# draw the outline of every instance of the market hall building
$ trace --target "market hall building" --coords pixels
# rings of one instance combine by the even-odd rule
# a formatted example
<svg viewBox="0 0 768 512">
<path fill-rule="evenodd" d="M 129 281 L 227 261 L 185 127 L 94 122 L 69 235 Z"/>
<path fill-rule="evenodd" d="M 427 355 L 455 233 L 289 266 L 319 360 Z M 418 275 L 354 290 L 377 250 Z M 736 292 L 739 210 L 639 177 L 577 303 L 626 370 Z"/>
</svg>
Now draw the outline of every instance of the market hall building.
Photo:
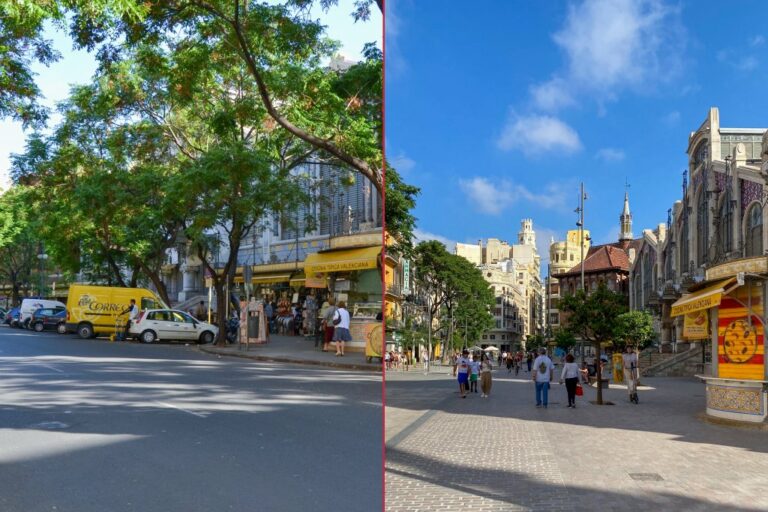
<svg viewBox="0 0 768 512">
<path fill-rule="evenodd" d="M 706 384 L 706 411 L 709 416 L 746 422 L 765 422 L 768 415 L 768 370 L 765 364 L 765 301 L 768 294 L 768 233 L 765 229 L 768 198 L 768 134 L 765 128 L 721 128 L 718 108 L 711 108 L 705 121 L 689 138 L 688 150 L 689 165 L 683 177 L 683 197 L 669 210 L 666 236 L 644 247 L 630 277 L 634 309 L 651 309 L 657 316 L 662 347 L 691 344 L 691 348 L 703 347 L 704 360 L 699 376 Z"/>
</svg>

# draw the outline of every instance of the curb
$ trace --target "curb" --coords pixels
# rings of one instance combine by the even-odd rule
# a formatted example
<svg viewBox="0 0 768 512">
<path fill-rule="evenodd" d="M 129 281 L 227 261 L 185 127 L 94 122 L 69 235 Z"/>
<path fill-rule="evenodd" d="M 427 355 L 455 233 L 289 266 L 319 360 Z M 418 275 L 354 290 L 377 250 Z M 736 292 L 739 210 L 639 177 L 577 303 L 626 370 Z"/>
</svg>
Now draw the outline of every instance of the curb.
<svg viewBox="0 0 768 512">
<path fill-rule="evenodd" d="M 199 346 L 199 351 L 212 354 L 266 362 L 287 363 L 316 366 L 322 366 L 341 369 L 378 372 L 382 372 L 381 367 L 372 365 L 366 365 L 351 363 L 340 363 L 328 361 L 322 361 L 275 356 L 259 355 L 253 355 L 245 352 L 241 353 L 225 352 L 203 346 Z"/>
</svg>

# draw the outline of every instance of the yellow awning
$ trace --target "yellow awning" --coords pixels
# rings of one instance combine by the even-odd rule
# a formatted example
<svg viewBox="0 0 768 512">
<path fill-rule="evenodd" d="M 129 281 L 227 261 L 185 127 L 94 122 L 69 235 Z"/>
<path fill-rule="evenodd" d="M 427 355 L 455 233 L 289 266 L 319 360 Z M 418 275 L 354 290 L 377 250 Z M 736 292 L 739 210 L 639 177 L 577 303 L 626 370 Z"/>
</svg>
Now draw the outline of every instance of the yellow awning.
<svg viewBox="0 0 768 512">
<path fill-rule="evenodd" d="M 732 277 L 718 282 L 713 285 L 681 298 L 672 304 L 671 316 L 674 317 L 711 308 L 719 305 L 723 295 L 731 291 L 734 288 L 726 289 L 736 282 L 736 278 Z"/>
<path fill-rule="evenodd" d="M 311 275 L 325 273 L 342 272 L 356 270 L 375 269 L 381 253 L 381 246 L 354 249 L 340 250 L 309 254 L 305 260 L 305 275 Z"/>
<path fill-rule="evenodd" d="M 289 282 L 290 278 L 290 274 L 259 274 L 253 275 L 251 280 L 252 284 L 274 284 L 278 283 Z M 235 277 L 234 282 L 237 283 L 242 283 L 244 282 L 242 274 Z"/>
</svg>

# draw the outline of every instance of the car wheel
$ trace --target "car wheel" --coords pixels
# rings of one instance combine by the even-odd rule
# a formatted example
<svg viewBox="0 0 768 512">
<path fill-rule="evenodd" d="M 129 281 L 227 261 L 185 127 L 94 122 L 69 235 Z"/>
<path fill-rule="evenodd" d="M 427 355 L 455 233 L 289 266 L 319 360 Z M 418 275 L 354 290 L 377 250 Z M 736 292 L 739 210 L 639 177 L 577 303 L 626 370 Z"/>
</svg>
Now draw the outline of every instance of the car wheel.
<svg viewBox="0 0 768 512">
<path fill-rule="evenodd" d="M 93 337 L 95 333 L 93 327 L 89 324 L 85 323 L 78 326 L 78 332 L 79 336 L 83 339 L 88 339 Z"/>
<path fill-rule="evenodd" d="M 213 342 L 214 337 L 213 333 L 209 331 L 205 331 L 200 335 L 199 342 L 202 344 L 209 344 Z"/>
<path fill-rule="evenodd" d="M 144 343 L 152 343 L 157 339 L 156 335 L 153 331 L 149 330 L 147 330 L 141 333 L 141 341 Z"/>
<path fill-rule="evenodd" d="M 64 323 L 59 323 L 57 326 L 57 330 L 58 334 L 66 334 L 67 332 L 66 324 Z"/>
<path fill-rule="evenodd" d="M 44 324 L 41 322 L 35 322 L 32 326 L 33 330 L 38 333 L 43 331 L 44 329 Z"/>
</svg>

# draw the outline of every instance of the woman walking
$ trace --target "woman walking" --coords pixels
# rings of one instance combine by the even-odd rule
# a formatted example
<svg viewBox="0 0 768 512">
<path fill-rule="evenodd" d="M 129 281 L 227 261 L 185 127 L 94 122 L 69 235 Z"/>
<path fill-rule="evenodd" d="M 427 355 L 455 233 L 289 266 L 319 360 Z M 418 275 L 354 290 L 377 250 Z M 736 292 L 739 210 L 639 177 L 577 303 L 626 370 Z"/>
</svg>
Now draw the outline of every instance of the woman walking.
<svg viewBox="0 0 768 512">
<path fill-rule="evenodd" d="M 574 356 L 571 354 L 567 354 L 561 375 L 560 382 L 561 384 L 565 382 L 568 398 L 568 408 L 575 408 L 576 388 L 578 384 L 580 370 L 578 366 L 574 361 Z"/>
<path fill-rule="evenodd" d="M 481 397 L 484 398 L 489 397 L 490 392 L 492 385 L 492 367 L 490 359 L 486 354 L 483 354 L 481 361 L 480 373 L 481 381 L 481 386 L 482 392 Z"/>
<path fill-rule="evenodd" d="M 334 332 L 334 339 L 336 347 L 336 356 L 344 356 L 344 343 L 348 341 L 352 341 L 351 335 L 349 330 L 350 324 L 350 315 L 346 308 L 346 304 L 345 301 L 339 301 L 338 306 L 333 318 L 333 324 L 336 326 Z"/>
</svg>

